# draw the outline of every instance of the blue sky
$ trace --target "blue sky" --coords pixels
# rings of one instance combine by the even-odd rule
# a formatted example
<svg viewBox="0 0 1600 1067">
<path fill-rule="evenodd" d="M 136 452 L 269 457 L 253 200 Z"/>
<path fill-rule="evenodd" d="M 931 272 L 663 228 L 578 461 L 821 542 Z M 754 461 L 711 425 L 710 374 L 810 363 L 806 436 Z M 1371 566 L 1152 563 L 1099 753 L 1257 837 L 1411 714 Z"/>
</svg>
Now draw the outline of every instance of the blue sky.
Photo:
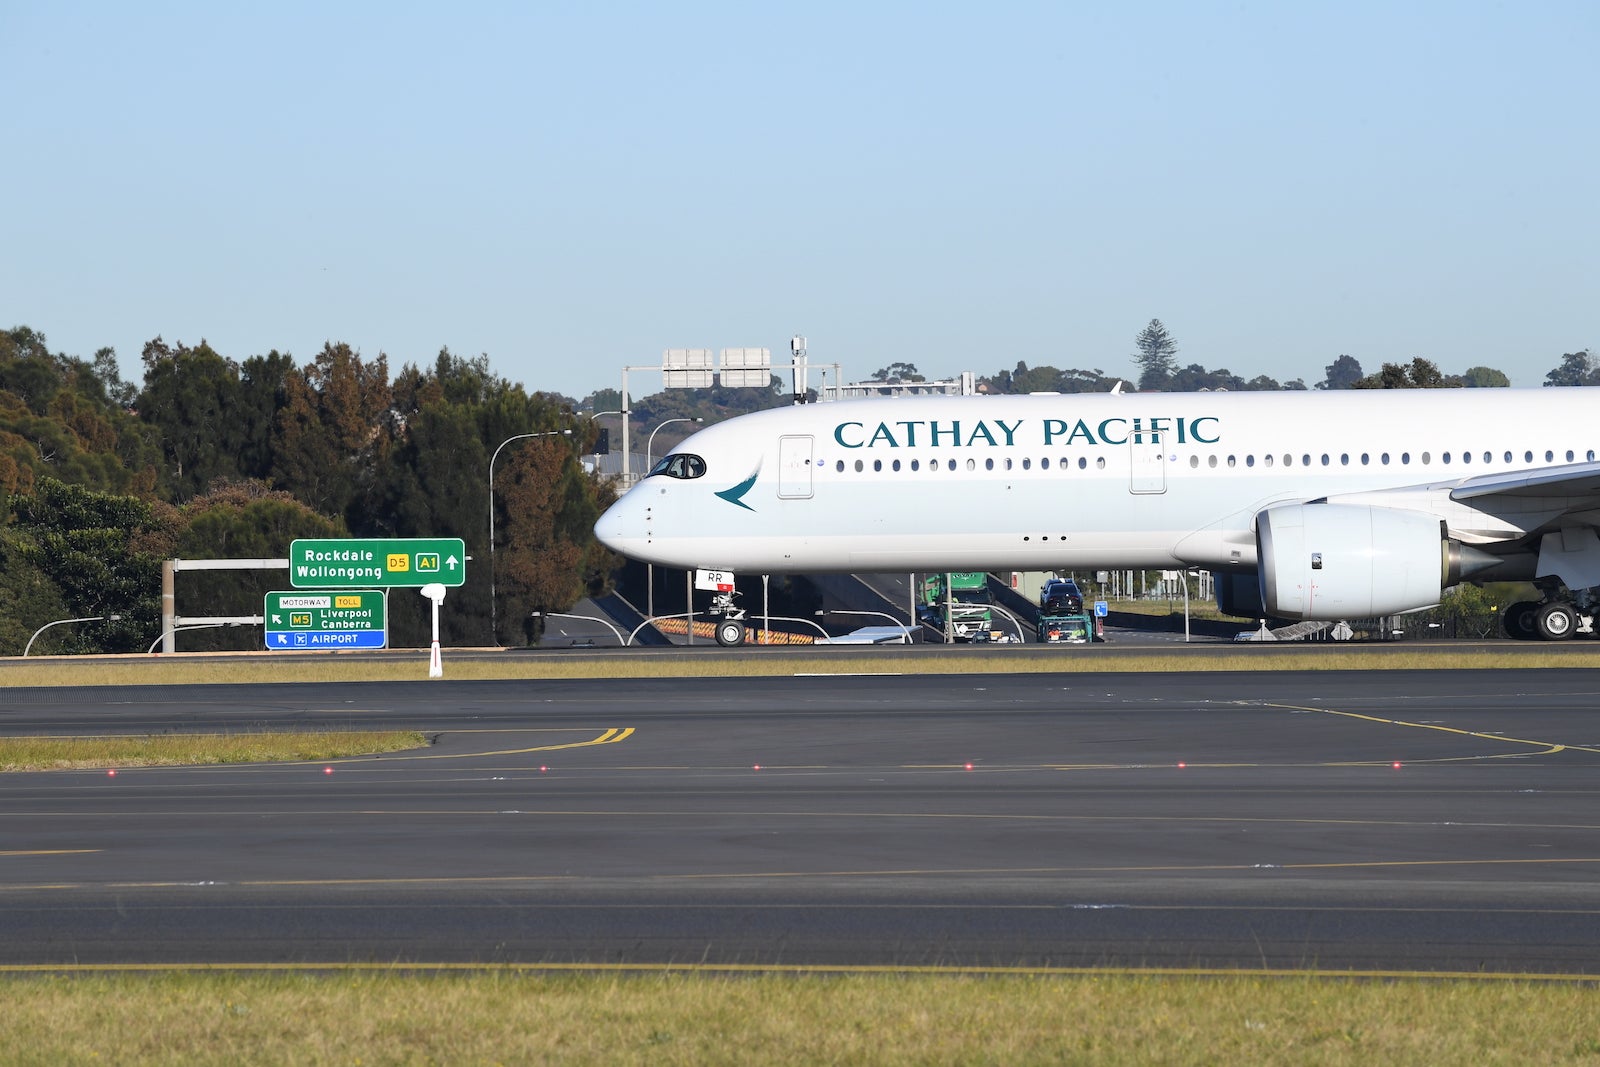
<svg viewBox="0 0 1600 1067">
<path fill-rule="evenodd" d="M 11 150 L 0 183 L 0 326 L 29 325 L 69 355 L 113 345 L 133 381 L 146 340 L 201 341 L 238 360 L 276 348 L 306 362 L 330 339 L 400 364 L 483 352 L 506 378 L 577 397 L 618 384 L 621 366 L 657 364 L 665 347 L 786 346 L 805 333 L 813 362 L 842 363 L 848 380 L 901 360 L 937 377 L 1043 363 L 1134 375 L 1133 336 L 1157 316 L 1180 342 L 1179 362 L 1316 382 L 1338 354 L 1354 355 L 1367 371 L 1422 355 L 1450 372 L 1487 364 L 1532 387 L 1569 351 L 1600 348 L 1600 78 L 1600 6 L 1584 0 L 1521 3 L 765 4 L 100 4 L 0 2 L 0 130 Z M 658 375 L 631 374 L 634 392 L 655 392 Z"/>
</svg>

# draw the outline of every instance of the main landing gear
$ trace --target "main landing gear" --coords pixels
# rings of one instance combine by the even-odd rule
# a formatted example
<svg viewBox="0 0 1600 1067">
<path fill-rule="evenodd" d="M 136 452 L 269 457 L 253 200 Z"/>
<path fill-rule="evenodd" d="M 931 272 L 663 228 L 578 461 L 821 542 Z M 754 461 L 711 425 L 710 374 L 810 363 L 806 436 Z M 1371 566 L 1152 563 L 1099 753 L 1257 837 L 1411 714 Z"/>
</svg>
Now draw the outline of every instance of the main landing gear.
<svg viewBox="0 0 1600 1067">
<path fill-rule="evenodd" d="M 745 610 L 736 606 L 733 599 L 740 594 L 733 591 L 717 593 L 713 598 L 709 612 L 716 620 L 714 624 L 715 637 L 719 645 L 726 647 L 738 647 L 744 643 L 747 632 L 744 621 L 746 614 Z"/>
<path fill-rule="evenodd" d="M 1577 636 L 1597 636 L 1597 616 L 1600 612 L 1593 590 L 1585 590 L 1573 595 L 1560 588 L 1543 589 L 1546 599 L 1537 602 L 1529 601 L 1515 603 L 1508 607 L 1502 618 L 1507 635 L 1515 639 L 1561 641 Z"/>
</svg>

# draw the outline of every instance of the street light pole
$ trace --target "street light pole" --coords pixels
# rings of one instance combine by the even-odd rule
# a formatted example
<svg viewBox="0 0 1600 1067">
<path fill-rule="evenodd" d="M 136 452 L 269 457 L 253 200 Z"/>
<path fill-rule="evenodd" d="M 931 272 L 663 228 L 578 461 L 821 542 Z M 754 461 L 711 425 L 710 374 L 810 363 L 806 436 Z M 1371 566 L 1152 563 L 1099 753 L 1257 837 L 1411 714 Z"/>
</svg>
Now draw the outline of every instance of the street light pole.
<svg viewBox="0 0 1600 1067">
<path fill-rule="evenodd" d="M 120 621 L 122 616 L 118 614 L 105 616 L 87 617 L 58 620 L 47 623 L 34 632 L 25 646 L 23 657 L 27 656 L 35 639 L 46 629 L 63 624 L 98 621 Z"/>
<path fill-rule="evenodd" d="M 495 558 L 495 510 L 493 497 L 494 489 L 494 465 L 502 449 L 512 442 L 530 438 L 552 436 L 570 436 L 572 431 L 568 429 L 517 434 L 503 441 L 496 449 L 491 458 L 488 474 L 490 572 L 491 592 L 491 639 L 498 647 Z"/>
<path fill-rule="evenodd" d="M 656 434 L 667 425 L 679 422 L 691 421 L 698 424 L 704 422 L 702 417 L 679 417 L 663 421 L 653 429 L 647 441 L 647 460 L 644 470 L 646 476 L 653 468 L 653 441 Z"/>
</svg>

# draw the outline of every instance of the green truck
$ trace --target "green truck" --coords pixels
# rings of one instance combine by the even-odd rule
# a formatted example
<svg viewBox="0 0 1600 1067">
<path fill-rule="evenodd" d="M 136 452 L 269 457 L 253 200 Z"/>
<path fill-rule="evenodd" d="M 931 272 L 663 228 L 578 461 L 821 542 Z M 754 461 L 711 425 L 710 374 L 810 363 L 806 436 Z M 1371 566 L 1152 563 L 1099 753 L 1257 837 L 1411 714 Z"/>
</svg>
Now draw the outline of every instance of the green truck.
<svg viewBox="0 0 1600 1067">
<path fill-rule="evenodd" d="M 920 612 L 920 620 L 925 626 L 953 636 L 954 640 L 968 642 L 988 641 L 996 638 L 987 572 L 941 572 L 926 576 L 923 585 L 923 602 Z"/>
<path fill-rule="evenodd" d="M 1088 643 L 1095 640 L 1094 618 L 1085 608 L 1082 592 L 1071 578 L 1054 578 L 1047 581 L 1041 590 L 1037 620 L 1037 640 L 1042 643 Z"/>
</svg>

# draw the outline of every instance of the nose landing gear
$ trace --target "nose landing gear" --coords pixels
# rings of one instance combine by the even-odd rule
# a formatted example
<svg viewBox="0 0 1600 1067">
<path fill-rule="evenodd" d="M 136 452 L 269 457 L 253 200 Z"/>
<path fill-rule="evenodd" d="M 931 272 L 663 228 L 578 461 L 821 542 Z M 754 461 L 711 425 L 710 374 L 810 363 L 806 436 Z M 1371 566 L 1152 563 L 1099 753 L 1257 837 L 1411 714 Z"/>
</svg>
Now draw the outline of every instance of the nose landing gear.
<svg viewBox="0 0 1600 1067">
<path fill-rule="evenodd" d="M 709 611 L 717 620 L 714 625 L 716 639 L 719 645 L 726 647 L 738 647 L 744 643 L 747 632 L 744 621 L 746 612 L 734 604 L 734 598 L 739 595 L 736 591 L 718 592 L 713 598 Z"/>
</svg>

